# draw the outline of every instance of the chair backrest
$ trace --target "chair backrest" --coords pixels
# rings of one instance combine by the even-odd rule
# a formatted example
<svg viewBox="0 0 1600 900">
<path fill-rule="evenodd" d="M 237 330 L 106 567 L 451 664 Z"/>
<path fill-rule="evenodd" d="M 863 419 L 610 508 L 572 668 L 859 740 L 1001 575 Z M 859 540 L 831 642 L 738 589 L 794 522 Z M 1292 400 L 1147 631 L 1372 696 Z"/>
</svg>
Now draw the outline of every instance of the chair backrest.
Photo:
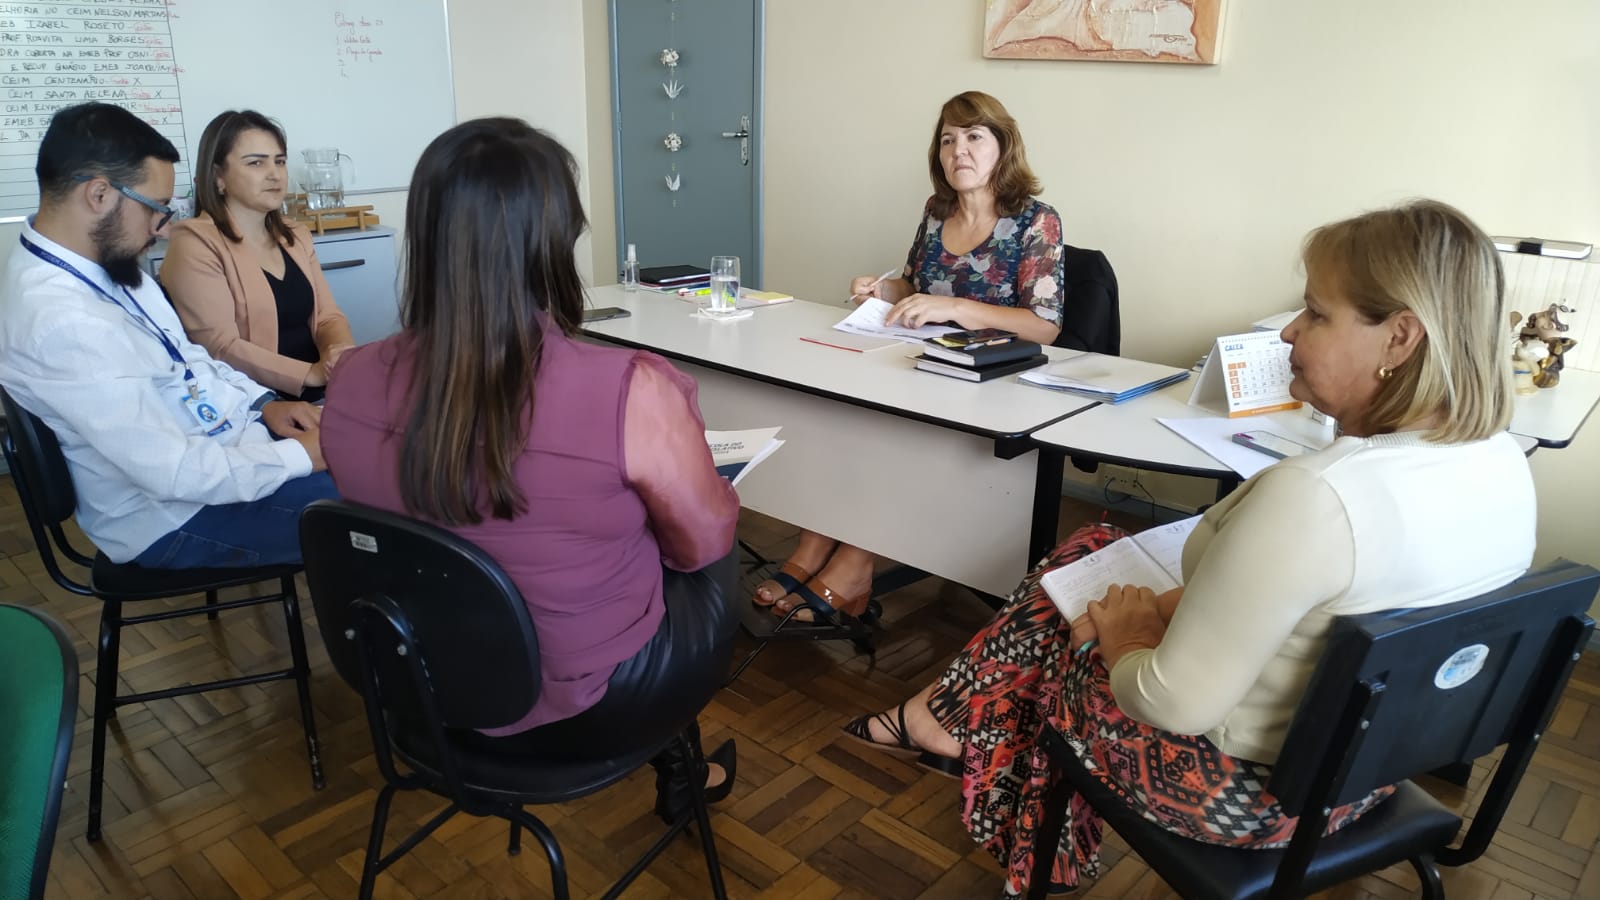
<svg viewBox="0 0 1600 900">
<path fill-rule="evenodd" d="M 1348 803 L 1375 789 L 1452 764 L 1472 762 L 1503 743 L 1508 745 L 1493 783 L 1474 815 L 1473 831 L 1492 835 L 1594 625 L 1586 613 L 1600 588 L 1600 571 L 1561 560 L 1496 590 L 1455 604 L 1338 619 L 1289 731 L 1268 787 L 1290 814 Z"/>
<path fill-rule="evenodd" d="M 76 549 L 66 537 L 61 525 L 76 512 L 76 493 L 66 459 L 54 433 L 42 420 L 16 403 L 9 393 L 0 387 L 0 402 L 6 421 L 0 444 L 42 562 L 54 581 L 67 590 L 82 595 L 93 593 L 88 585 L 67 577 L 56 559 L 57 550 L 77 565 L 92 566 L 92 556 Z"/>
<path fill-rule="evenodd" d="M 76 495 L 65 457 L 52 430 L 36 416 L 21 407 L 4 389 L 0 389 L 0 404 L 6 417 L 8 438 L 5 442 L 4 451 L 7 462 L 17 480 L 25 482 L 28 496 L 24 501 L 29 517 L 37 517 L 44 526 L 59 524 L 74 514 L 76 505 Z"/>
<path fill-rule="evenodd" d="M 385 710 L 418 725 L 431 719 L 419 704 L 430 704 L 444 728 L 481 729 L 509 725 L 529 712 L 540 693 L 539 649 L 530 615 L 516 586 L 495 562 L 470 542 L 442 529 L 399 515 L 342 501 L 322 500 L 310 504 L 301 516 L 300 533 L 306 573 L 324 643 L 341 678 L 365 695 L 362 654 L 354 637 L 375 623 L 368 613 L 379 607 L 420 651 L 432 699 L 415 696 L 408 683 L 410 668 L 396 660 L 397 633 L 374 636 Z"/>
<path fill-rule="evenodd" d="M 40 611 L 0 604 L 0 897 L 43 898 L 59 813 L 77 711 L 78 673 L 76 650 L 61 626 Z"/>
<path fill-rule="evenodd" d="M 1052 346 L 1114 355 L 1120 355 L 1120 317 L 1118 287 L 1114 272 L 1105 254 L 1099 251 L 1064 245 L 1065 300 L 1061 329 Z"/>
</svg>

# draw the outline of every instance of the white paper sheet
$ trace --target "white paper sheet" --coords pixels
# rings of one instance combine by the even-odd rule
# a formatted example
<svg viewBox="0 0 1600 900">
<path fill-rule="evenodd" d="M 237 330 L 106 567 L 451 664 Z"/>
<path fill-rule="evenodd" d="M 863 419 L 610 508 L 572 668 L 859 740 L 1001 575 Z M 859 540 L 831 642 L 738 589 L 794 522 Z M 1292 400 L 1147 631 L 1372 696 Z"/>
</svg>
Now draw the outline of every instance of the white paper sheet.
<svg viewBox="0 0 1600 900">
<path fill-rule="evenodd" d="M 952 326 L 926 325 L 913 329 L 903 326 L 889 326 L 885 324 L 886 317 L 893 305 L 879 298 L 868 298 L 846 317 L 833 327 L 838 330 L 866 337 L 891 339 L 908 343 L 920 344 L 927 338 L 941 336 L 961 329 Z"/>
<path fill-rule="evenodd" d="M 1194 418 L 1157 418 L 1159 422 L 1204 452 L 1244 477 L 1248 478 L 1278 461 L 1273 457 L 1232 442 L 1233 433 L 1257 429 L 1261 425 L 1249 419 L 1230 419 L 1220 416 Z M 1300 439 L 1285 434 L 1291 439 Z"/>
<path fill-rule="evenodd" d="M 766 458 L 783 445 L 784 441 L 775 439 L 782 427 L 773 427 L 735 431 L 720 431 L 706 430 L 705 436 L 713 457 L 714 464 L 722 475 L 731 478 L 731 484 L 736 487 L 741 479 Z"/>
</svg>

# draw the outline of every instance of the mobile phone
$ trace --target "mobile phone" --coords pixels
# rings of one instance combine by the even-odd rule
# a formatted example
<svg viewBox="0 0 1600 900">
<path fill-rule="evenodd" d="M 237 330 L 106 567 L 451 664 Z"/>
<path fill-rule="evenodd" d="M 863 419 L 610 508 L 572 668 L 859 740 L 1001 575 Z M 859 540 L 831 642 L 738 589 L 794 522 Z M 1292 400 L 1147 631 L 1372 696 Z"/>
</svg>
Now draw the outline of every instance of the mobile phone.
<svg viewBox="0 0 1600 900">
<path fill-rule="evenodd" d="M 1313 452 L 1312 448 L 1270 432 L 1257 430 L 1248 432 L 1235 433 L 1232 437 L 1233 442 L 1278 459 L 1283 459 L 1307 453 Z"/>
<path fill-rule="evenodd" d="M 618 307 L 597 308 L 585 309 L 583 315 L 583 321 L 587 323 L 631 316 L 631 311 Z"/>
<path fill-rule="evenodd" d="M 954 349 L 971 349 L 991 344 L 1004 342 L 1017 338 L 1016 333 L 996 328 L 987 328 L 954 332 L 928 339 L 942 346 Z"/>
</svg>

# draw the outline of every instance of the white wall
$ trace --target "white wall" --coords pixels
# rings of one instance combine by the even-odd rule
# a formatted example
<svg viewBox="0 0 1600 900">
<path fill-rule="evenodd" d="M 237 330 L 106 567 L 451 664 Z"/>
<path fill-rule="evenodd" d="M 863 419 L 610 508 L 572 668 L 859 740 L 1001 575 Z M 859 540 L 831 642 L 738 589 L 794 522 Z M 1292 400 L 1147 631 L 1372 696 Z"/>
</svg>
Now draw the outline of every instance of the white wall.
<svg viewBox="0 0 1600 900">
<path fill-rule="evenodd" d="M 587 209 L 590 190 L 584 32 L 585 6 L 602 5 L 582 0 L 537 0 L 523 3 L 512 0 L 448 0 L 450 38 L 457 121 L 486 116 L 516 116 L 552 134 L 576 157 L 583 175 L 578 188 Z M 362 196 L 360 201 L 373 203 L 385 224 L 403 225 L 406 192 Z M 578 256 L 580 271 L 588 279 L 591 255 L 587 237 L 580 242 Z"/>
</svg>

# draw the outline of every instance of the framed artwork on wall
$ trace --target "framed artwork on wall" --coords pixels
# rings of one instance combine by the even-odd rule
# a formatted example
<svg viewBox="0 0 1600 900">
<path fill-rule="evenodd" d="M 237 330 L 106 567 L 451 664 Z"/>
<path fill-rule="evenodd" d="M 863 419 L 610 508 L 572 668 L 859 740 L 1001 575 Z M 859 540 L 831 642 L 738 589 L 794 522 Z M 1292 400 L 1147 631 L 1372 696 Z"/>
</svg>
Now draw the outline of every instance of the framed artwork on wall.
<svg viewBox="0 0 1600 900">
<path fill-rule="evenodd" d="M 1220 43 L 1223 0 L 986 0 L 984 56 L 990 58 L 1122 61 L 1215 64 Z"/>
</svg>

